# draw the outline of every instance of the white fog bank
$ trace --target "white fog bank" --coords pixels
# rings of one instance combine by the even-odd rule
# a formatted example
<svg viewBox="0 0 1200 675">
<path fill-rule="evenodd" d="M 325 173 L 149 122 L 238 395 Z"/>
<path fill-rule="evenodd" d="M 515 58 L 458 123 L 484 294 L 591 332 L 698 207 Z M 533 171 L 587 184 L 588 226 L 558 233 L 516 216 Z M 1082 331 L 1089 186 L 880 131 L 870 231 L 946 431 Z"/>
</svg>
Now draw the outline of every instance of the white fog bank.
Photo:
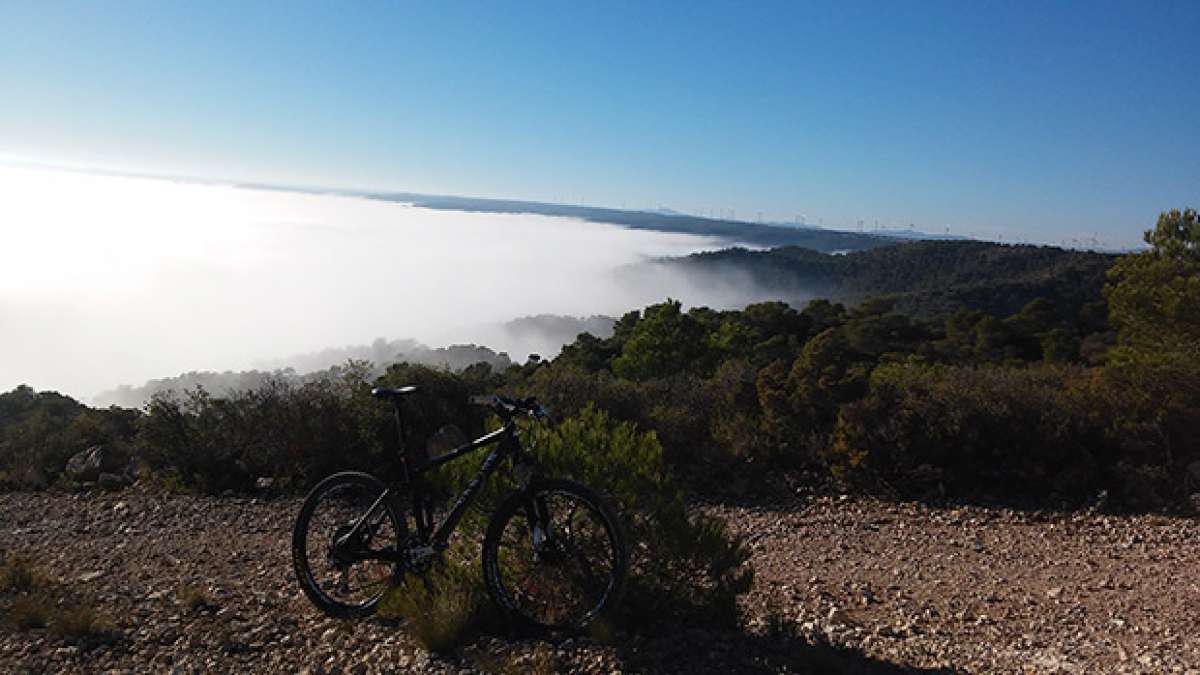
<svg viewBox="0 0 1200 675">
<path fill-rule="evenodd" d="M 616 315 L 672 295 L 692 304 L 730 305 L 755 296 L 746 289 L 728 289 L 727 297 L 697 297 L 682 278 L 625 282 L 616 270 L 650 257 L 679 255 L 723 245 L 702 237 L 634 230 L 564 218 L 441 211 L 363 199 L 0 166 L 0 392 L 22 383 L 86 398 L 112 386 L 197 370 L 238 370 L 287 355 L 385 338 L 413 338 L 435 346 L 459 342 L 478 342 L 523 358 L 522 345 L 502 344 L 503 332 L 486 329 L 517 317 L 541 314 Z"/>
</svg>

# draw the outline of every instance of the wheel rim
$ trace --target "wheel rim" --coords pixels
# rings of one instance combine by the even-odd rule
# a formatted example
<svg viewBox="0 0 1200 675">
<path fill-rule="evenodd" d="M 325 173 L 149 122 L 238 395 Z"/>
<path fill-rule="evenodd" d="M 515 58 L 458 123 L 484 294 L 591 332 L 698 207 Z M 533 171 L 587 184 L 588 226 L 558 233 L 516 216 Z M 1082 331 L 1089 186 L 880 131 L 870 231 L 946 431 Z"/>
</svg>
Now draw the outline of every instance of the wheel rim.
<svg viewBox="0 0 1200 675">
<path fill-rule="evenodd" d="M 509 517 L 499 538 L 495 559 L 494 573 L 502 603 L 535 624 L 550 627 L 579 627 L 588 623 L 607 602 L 616 585 L 619 561 L 616 539 L 612 526 L 599 508 L 581 495 L 559 490 L 537 492 L 534 498 L 544 504 L 549 516 L 549 527 L 543 527 L 531 522 L 526 509 L 519 509 Z"/>
<path fill-rule="evenodd" d="M 362 555 L 396 551 L 398 539 L 397 527 L 388 508 L 380 507 L 352 540 L 345 537 L 359 518 L 363 516 L 379 497 L 380 491 L 374 487 L 358 483 L 340 483 L 321 493 L 310 515 L 305 532 L 305 573 L 310 587 L 327 603 L 353 609 L 369 607 L 379 600 L 389 587 L 393 577 L 394 563 L 380 560 L 362 559 Z"/>
</svg>

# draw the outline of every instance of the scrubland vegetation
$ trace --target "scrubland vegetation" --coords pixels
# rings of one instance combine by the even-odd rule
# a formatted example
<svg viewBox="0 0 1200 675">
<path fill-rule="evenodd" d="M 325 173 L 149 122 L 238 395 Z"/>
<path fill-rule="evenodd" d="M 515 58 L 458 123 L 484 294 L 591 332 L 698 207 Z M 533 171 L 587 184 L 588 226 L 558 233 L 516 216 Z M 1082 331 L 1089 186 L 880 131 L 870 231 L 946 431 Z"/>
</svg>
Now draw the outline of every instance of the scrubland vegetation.
<svg viewBox="0 0 1200 675">
<path fill-rule="evenodd" d="M 271 478 L 276 491 L 300 491 L 334 470 L 355 467 L 386 473 L 397 455 L 390 411 L 369 396 L 371 384 L 423 386 L 409 408 L 412 447 L 420 449 L 439 426 L 451 421 L 476 434 L 493 422 L 467 403 L 468 395 L 495 391 L 538 398 L 564 420 L 554 428 L 533 428 L 531 440 L 548 471 L 586 481 L 618 501 L 637 549 L 623 620 L 633 626 L 672 617 L 728 624 L 737 621 L 737 597 L 750 587 L 746 548 L 719 522 L 684 510 L 687 495 L 739 496 L 805 480 L 814 485 L 908 498 L 1062 507 L 1094 505 L 1140 510 L 1182 510 L 1200 489 L 1200 223 L 1194 210 L 1164 212 L 1146 238 L 1151 249 L 1104 263 L 1097 278 L 1094 258 L 1084 257 L 1016 287 L 1024 302 L 1010 314 L 973 309 L 969 297 L 985 286 L 946 289 L 954 310 L 897 311 L 913 302 L 913 294 L 878 297 L 849 306 L 819 299 L 798 310 L 782 302 L 766 302 L 731 311 L 684 307 L 672 300 L 623 315 L 607 339 L 582 334 L 551 361 L 535 359 L 499 371 L 484 362 L 456 372 L 409 364 L 395 364 L 376 380 L 368 363 L 354 361 L 302 380 L 267 377 L 256 387 L 218 398 L 202 389 L 158 393 L 142 410 L 90 408 L 60 394 L 21 387 L 0 396 L 0 483 L 13 488 L 72 487 L 64 471 L 73 454 L 99 444 L 130 472 L 167 489 L 219 494 L 253 491 L 259 478 Z M 431 646 L 451 640 L 464 628 L 450 619 L 428 629 Z M 442 479 L 460 483 L 470 466 L 450 466 Z M 465 587 L 459 597 L 466 607 L 478 604 L 478 590 Z M 886 285 L 886 271 L 875 269 L 876 286 Z"/>
</svg>

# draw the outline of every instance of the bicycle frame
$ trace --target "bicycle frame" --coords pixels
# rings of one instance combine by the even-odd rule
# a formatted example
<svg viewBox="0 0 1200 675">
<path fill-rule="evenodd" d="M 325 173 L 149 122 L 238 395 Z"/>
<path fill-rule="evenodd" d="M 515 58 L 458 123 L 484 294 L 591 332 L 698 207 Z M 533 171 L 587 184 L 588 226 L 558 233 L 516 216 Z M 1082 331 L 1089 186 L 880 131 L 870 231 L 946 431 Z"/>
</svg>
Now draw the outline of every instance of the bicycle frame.
<svg viewBox="0 0 1200 675">
<path fill-rule="evenodd" d="M 441 455 L 430 458 L 419 466 L 410 467 L 406 455 L 403 460 L 404 483 L 414 487 L 413 492 L 412 510 L 419 540 L 427 543 L 430 553 L 446 549 L 451 536 L 485 481 L 489 478 L 504 455 L 519 458 L 521 450 L 520 441 L 516 434 L 516 421 L 509 418 L 502 427 Z M 425 491 L 419 481 L 413 480 L 413 475 L 419 476 L 432 469 L 489 445 L 497 445 L 483 461 L 477 475 L 467 483 L 449 513 L 430 538 L 430 532 L 433 528 L 432 518 L 425 500 Z M 348 542 L 389 498 L 395 485 L 386 488 L 346 535 L 340 539 Z"/>
<path fill-rule="evenodd" d="M 429 459 L 414 470 L 419 475 L 489 445 L 497 445 L 484 459 L 477 475 L 466 484 L 451 510 L 433 535 L 431 543 L 435 550 L 445 550 L 449 539 L 484 483 L 494 472 L 501 459 L 506 455 L 518 458 L 521 448 L 516 432 L 516 422 L 510 419 L 500 428 L 446 453 Z M 429 531 L 432 527 L 431 516 L 425 504 L 419 503 L 425 491 L 417 488 L 414 492 L 413 509 L 414 518 L 417 522 L 417 535 L 423 541 L 429 541 Z"/>
</svg>

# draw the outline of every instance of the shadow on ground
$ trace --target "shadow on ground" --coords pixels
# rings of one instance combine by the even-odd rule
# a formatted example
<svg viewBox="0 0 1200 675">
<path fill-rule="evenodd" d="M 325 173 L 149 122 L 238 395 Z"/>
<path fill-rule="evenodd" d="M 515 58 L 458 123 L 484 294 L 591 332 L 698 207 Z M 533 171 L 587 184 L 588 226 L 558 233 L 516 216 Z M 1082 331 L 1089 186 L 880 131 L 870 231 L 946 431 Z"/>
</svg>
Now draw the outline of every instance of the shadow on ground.
<svg viewBox="0 0 1200 675">
<path fill-rule="evenodd" d="M 771 674 L 887 675 L 917 673 L 953 675 L 962 671 L 947 667 L 923 668 L 903 665 L 873 657 L 848 647 L 838 647 L 785 630 L 770 634 L 691 627 L 651 636 L 623 634 L 602 642 L 568 636 L 548 637 L 521 636 L 503 631 L 485 632 L 467 644 L 433 657 L 437 661 L 472 672 L 503 673 L 623 672 L 648 675 Z"/>
<path fill-rule="evenodd" d="M 775 635 L 759 635 L 741 632 L 711 631 L 700 629 L 689 629 L 674 635 L 656 637 L 618 646 L 617 651 L 627 671 L 646 673 L 830 673 L 877 675 L 899 673 L 956 673 L 951 669 L 925 669 L 906 667 L 878 660 L 855 650 L 835 647 L 786 632 Z"/>
<path fill-rule="evenodd" d="M 754 490 L 716 490 L 700 493 L 691 501 L 694 506 L 708 505 L 729 508 L 742 508 L 790 514 L 812 503 L 832 499 L 848 499 L 855 502 L 874 502 L 899 506 L 916 505 L 939 511 L 971 508 L 994 511 L 1010 511 L 1028 518 L 1033 522 L 1047 522 L 1059 517 L 1082 513 L 1132 517 L 1153 514 L 1177 517 L 1196 517 L 1200 512 L 1200 502 L 1167 503 L 1155 505 L 1121 502 L 1105 489 L 1086 499 L 1068 500 L 1056 495 L 1037 497 L 1007 495 L 1001 491 L 994 493 L 981 492 L 970 495 L 946 495 L 936 490 L 901 495 L 864 491 L 843 491 L 816 480 L 787 483 L 777 480 L 763 484 Z"/>
</svg>

